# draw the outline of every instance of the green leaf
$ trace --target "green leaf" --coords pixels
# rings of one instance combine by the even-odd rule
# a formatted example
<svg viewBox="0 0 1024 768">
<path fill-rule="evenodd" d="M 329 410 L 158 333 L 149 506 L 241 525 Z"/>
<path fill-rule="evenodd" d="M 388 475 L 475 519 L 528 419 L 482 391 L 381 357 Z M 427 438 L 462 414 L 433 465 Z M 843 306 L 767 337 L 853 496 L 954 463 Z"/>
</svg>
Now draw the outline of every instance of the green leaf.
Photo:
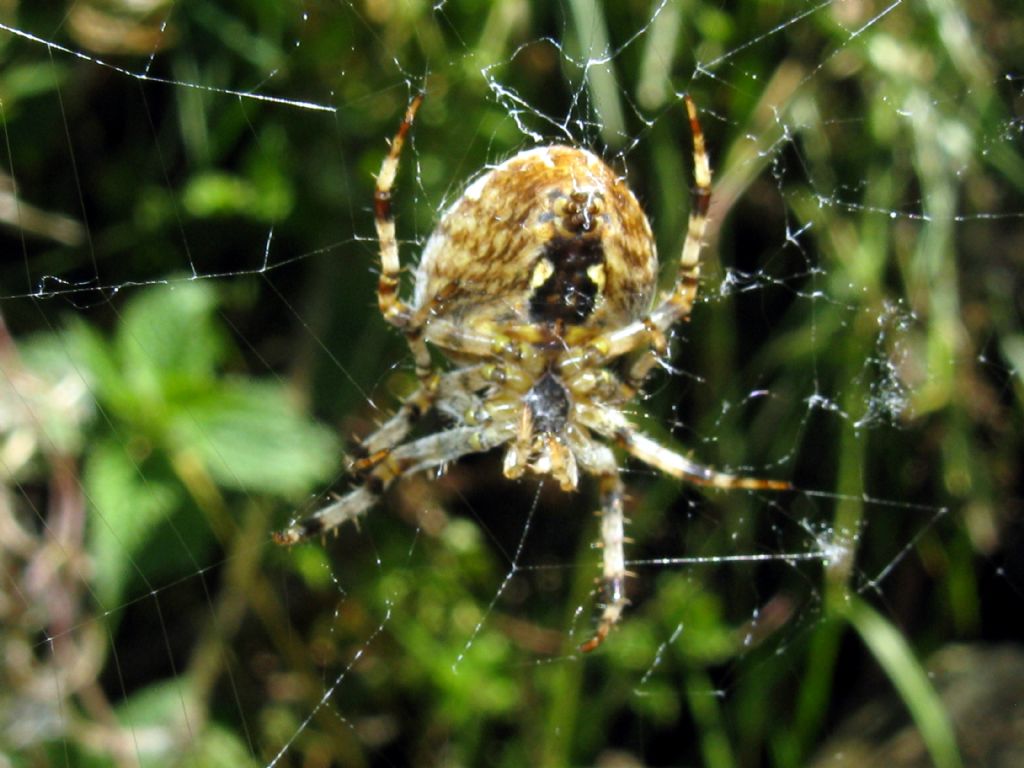
<svg viewBox="0 0 1024 768">
<path fill-rule="evenodd" d="M 894 626 L 859 598 L 851 596 L 844 613 L 888 676 L 913 717 L 936 768 L 958 768 L 962 765 L 952 725 L 942 702 L 907 642 Z"/>
<path fill-rule="evenodd" d="M 242 216 L 260 221 L 274 222 L 285 219 L 292 209 L 293 197 L 284 181 L 277 175 L 254 179 L 222 173 L 208 172 L 192 177 L 184 192 L 183 203 L 188 212 L 199 219 L 220 216 Z"/>
<path fill-rule="evenodd" d="M 124 390 L 122 373 L 111 346 L 100 333 L 79 319 L 72 319 L 63 335 L 64 345 L 73 365 L 84 379 L 96 398 L 115 408 L 123 401 Z"/>
<path fill-rule="evenodd" d="M 257 765 L 249 749 L 237 735 L 215 722 L 210 722 L 196 732 L 197 726 L 206 720 L 201 706 L 195 702 L 190 680 L 186 677 L 173 680 L 160 681 L 134 693 L 116 709 L 116 716 L 123 726 L 137 734 L 137 756 L 142 764 L 154 768 L 188 765 L 240 768 Z"/>
<path fill-rule="evenodd" d="M 36 335 L 19 343 L 20 365 L 16 360 L 6 365 L 0 360 L 0 374 L 9 379 L 13 386 L 6 389 L 0 386 L 0 409 L 5 413 L 7 430 L 27 430 L 39 444 L 39 451 L 75 455 L 80 451 L 86 422 L 91 414 L 93 402 L 89 391 L 87 373 L 70 358 L 66 340 L 56 332 Z"/>
<path fill-rule="evenodd" d="M 146 577 L 138 562 L 138 556 L 157 528 L 182 502 L 182 493 L 179 486 L 169 477 L 143 476 L 140 466 L 127 452 L 126 448 L 110 439 L 105 439 L 93 446 L 88 453 L 84 470 L 84 485 L 89 504 L 89 550 L 95 569 L 95 590 L 103 608 L 108 610 L 120 605 L 126 586 L 132 578 Z M 152 574 L 151 563 L 145 563 L 146 573 Z"/>
<path fill-rule="evenodd" d="M 180 383 L 201 382 L 213 377 L 217 365 L 224 357 L 226 346 L 223 336 L 212 320 L 217 301 L 216 293 L 209 284 L 197 281 L 185 281 L 152 288 L 137 295 L 126 306 L 116 336 L 116 345 L 125 376 L 133 391 L 145 398 L 162 396 Z"/>
<path fill-rule="evenodd" d="M 15 116 L 13 112 L 19 102 L 50 91 L 61 86 L 67 80 L 68 68 L 53 60 L 31 64 L 13 65 L 9 61 L 4 63 L 2 86 L 6 116 L 9 121 Z"/>
<path fill-rule="evenodd" d="M 1010 364 L 1012 371 L 1016 373 L 1015 381 L 1018 387 L 1018 391 L 1024 393 L 1024 334 L 1012 334 L 1004 337 L 1001 342 L 1001 348 L 1003 353 Z"/>
<path fill-rule="evenodd" d="M 171 433 L 174 450 L 194 452 L 198 456 L 216 482 L 224 487 L 251 492 L 265 492 L 291 496 L 301 494 L 332 476 L 339 464 L 339 450 L 334 436 L 326 429 L 310 422 L 290 400 L 285 389 L 278 385 L 237 380 L 226 382 L 217 389 L 197 398 L 172 416 Z"/>
</svg>

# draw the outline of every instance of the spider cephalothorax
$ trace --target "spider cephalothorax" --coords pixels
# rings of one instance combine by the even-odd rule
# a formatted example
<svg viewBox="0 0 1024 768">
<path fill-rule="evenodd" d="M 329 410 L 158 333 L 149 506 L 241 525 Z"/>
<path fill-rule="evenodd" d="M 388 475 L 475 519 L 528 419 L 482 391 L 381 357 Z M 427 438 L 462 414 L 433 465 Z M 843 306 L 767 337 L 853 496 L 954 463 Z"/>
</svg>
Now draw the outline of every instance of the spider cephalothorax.
<svg viewBox="0 0 1024 768">
<path fill-rule="evenodd" d="M 648 220 L 624 180 L 590 151 L 562 146 L 537 147 L 520 153 L 482 174 L 442 216 L 417 266 L 413 301 L 407 304 L 398 295 L 400 265 L 390 199 L 402 147 L 422 97 L 413 99 L 376 180 L 375 211 L 382 266 L 377 295 L 384 318 L 405 333 L 421 386 L 384 425 L 366 439 L 352 467 L 359 485 L 340 499 L 275 536 L 286 545 L 324 532 L 364 513 L 397 476 L 442 465 L 466 454 L 504 446 L 503 473 L 513 479 L 529 471 L 552 476 L 565 491 L 577 489 L 580 471 L 596 476 L 601 497 L 604 606 L 595 635 L 582 648 L 590 651 L 606 637 L 626 606 L 625 584 L 623 485 L 612 444 L 666 473 L 698 484 L 724 488 L 783 489 L 788 483 L 738 477 L 701 466 L 639 432 L 624 411 L 666 347 L 666 333 L 690 314 L 697 288 L 701 244 L 710 196 L 710 170 L 694 103 L 685 97 L 693 139 L 696 187 L 675 285 L 652 304 L 658 273 L 656 249 Z M 431 408 L 447 415 L 454 424 L 445 430 L 406 441 L 415 421 Z M 454 365 L 447 371 L 433 368 L 428 345 L 438 348 Z"/>
</svg>

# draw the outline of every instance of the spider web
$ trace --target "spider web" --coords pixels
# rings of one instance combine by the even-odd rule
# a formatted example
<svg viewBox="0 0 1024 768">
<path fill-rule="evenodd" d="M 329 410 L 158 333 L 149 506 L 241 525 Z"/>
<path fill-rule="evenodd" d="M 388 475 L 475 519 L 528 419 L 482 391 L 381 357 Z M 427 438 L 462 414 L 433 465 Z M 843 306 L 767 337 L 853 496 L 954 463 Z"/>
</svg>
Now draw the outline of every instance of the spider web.
<svg viewBox="0 0 1024 768">
<path fill-rule="evenodd" d="M 1019 540 L 1022 369 L 1018 237 L 1022 220 L 1020 24 L 1000 4 L 811 2 L 711 4 L 665 0 L 612 9 L 582 0 L 544 6 L 517 2 L 239 4 L 84 1 L 0 6 L 0 217 L 5 256 L 0 264 L 0 656 L 0 765 L 354 765 L 377 764 L 823 765 L 849 745 L 850 714 L 885 703 L 862 764 L 890 764 L 886 734 L 907 732 L 934 764 L 958 765 L 948 723 L 966 728 L 942 671 L 955 642 L 969 642 L 993 681 L 980 700 L 997 702 L 1001 675 L 985 644 L 1003 643 L 1019 671 L 1019 640 L 1006 617 L 1022 609 Z M 372 177 L 411 94 L 426 91 L 394 194 L 404 264 L 411 265 L 437 218 L 481 168 L 538 143 L 590 146 L 626 176 L 652 219 L 667 287 L 685 232 L 692 158 L 681 94 L 693 95 L 709 143 L 715 186 L 698 304 L 631 414 L 647 433 L 718 469 L 794 482 L 793 493 L 701 493 L 626 461 L 631 608 L 598 653 L 580 654 L 599 612 L 596 496 L 588 483 L 571 497 L 544 480 L 505 481 L 497 456 L 470 456 L 437 476 L 405 478 L 358 526 L 290 551 L 274 547 L 269 533 L 347 489 L 344 446 L 385 419 L 414 381 L 409 353 L 376 312 Z"/>
</svg>

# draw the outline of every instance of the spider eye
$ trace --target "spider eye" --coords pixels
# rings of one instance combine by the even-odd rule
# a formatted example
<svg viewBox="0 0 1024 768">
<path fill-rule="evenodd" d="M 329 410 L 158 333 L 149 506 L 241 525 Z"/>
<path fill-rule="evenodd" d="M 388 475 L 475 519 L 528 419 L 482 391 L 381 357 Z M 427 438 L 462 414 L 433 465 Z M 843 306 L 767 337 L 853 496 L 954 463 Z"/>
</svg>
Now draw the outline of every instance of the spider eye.
<svg viewBox="0 0 1024 768">
<path fill-rule="evenodd" d="M 603 275 L 604 251 L 600 237 L 573 236 L 553 238 L 546 246 L 543 255 L 535 268 L 532 283 L 533 290 L 529 300 L 530 317 L 533 322 L 553 322 L 560 321 L 571 325 L 584 323 L 594 309 L 604 283 Z"/>
</svg>

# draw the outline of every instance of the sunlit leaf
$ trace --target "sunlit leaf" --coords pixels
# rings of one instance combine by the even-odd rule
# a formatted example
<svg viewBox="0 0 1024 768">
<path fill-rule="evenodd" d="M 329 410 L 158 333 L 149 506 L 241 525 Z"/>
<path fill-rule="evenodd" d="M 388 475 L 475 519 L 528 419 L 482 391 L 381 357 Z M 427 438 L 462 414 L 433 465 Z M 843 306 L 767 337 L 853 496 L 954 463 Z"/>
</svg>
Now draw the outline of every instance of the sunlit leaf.
<svg viewBox="0 0 1024 768">
<path fill-rule="evenodd" d="M 226 488 L 291 495 L 306 492 L 317 483 L 329 479 L 339 466 L 339 453 L 337 443 L 329 431 L 312 423 L 302 415 L 281 386 L 236 380 L 194 400 L 174 414 L 171 429 L 175 450 L 193 452 L 200 457 L 211 476 Z"/>
<path fill-rule="evenodd" d="M 250 750 L 235 733 L 213 722 L 208 722 L 194 700 L 188 677 L 158 682 L 135 693 L 116 710 L 119 721 L 137 735 L 137 755 L 143 765 L 159 768 L 188 764 L 207 766 L 211 768 L 244 768 L 261 764 L 254 760 Z M 206 722 L 198 731 L 197 724 Z"/>
<path fill-rule="evenodd" d="M 126 381 L 138 395 L 155 396 L 173 387 L 176 382 L 202 380 L 212 376 L 225 351 L 223 336 L 213 321 L 213 313 L 216 306 L 216 294 L 208 283 L 192 281 L 152 288 L 134 296 L 124 310 L 115 341 Z"/>
<path fill-rule="evenodd" d="M 106 609 L 119 604 L 126 585 L 139 569 L 152 575 L 152 563 L 138 564 L 135 559 L 152 537 L 160 522 L 167 518 L 182 503 L 183 492 L 168 476 L 162 477 L 151 472 L 143 473 L 137 459 L 131 456 L 127 447 L 109 439 L 98 442 L 89 449 L 84 471 L 84 485 L 88 501 L 89 551 L 92 558 L 96 594 Z"/>
</svg>

